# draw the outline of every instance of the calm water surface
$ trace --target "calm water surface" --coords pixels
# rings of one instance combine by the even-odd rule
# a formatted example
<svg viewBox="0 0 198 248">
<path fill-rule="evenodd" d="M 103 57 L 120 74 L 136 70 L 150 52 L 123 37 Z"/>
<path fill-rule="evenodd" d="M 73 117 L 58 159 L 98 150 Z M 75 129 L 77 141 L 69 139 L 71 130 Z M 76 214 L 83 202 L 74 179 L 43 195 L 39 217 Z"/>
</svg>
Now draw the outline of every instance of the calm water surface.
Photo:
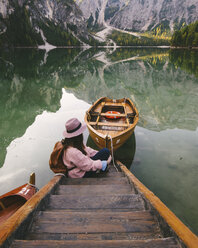
<svg viewBox="0 0 198 248">
<path fill-rule="evenodd" d="M 61 139 L 65 121 L 72 117 L 77 117 L 83 121 L 85 112 L 93 101 L 102 96 L 108 96 L 114 98 L 130 97 L 135 103 L 140 113 L 140 119 L 134 134 L 122 148 L 116 152 L 115 156 L 128 166 L 133 173 L 166 204 L 186 224 L 198 235 L 198 114 L 198 52 L 185 50 L 172 51 L 159 49 L 132 49 L 102 50 L 58 49 L 49 51 L 30 49 L 17 49 L 12 51 L 8 50 L 0 51 L 0 173 L 0 195 L 26 182 L 31 172 L 36 172 L 36 185 L 40 188 L 52 178 L 53 174 L 49 169 L 48 162 L 51 151 L 55 142 Z M 86 130 L 84 139 L 90 146 L 94 145 Z"/>
</svg>

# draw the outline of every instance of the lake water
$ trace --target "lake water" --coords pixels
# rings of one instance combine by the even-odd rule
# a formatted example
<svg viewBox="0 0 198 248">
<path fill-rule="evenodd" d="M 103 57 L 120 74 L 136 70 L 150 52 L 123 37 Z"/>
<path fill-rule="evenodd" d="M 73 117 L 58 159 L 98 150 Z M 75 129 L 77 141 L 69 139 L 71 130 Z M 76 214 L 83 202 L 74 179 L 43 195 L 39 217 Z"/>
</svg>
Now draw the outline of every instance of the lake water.
<svg viewBox="0 0 198 248">
<path fill-rule="evenodd" d="M 130 97 L 139 109 L 140 119 L 134 134 L 122 148 L 116 152 L 115 157 L 125 163 L 130 170 L 172 210 L 175 214 L 198 235 L 198 112 L 198 51 L 158 49 L 128 49 L 124 48 L 115 50 L 107 49 L 58 49 L 47 52 L 43 50 L 29 49 L 1 50 L 0 55 L 0 180 L 0 195 L 28 181 L 31 172 L 36 172 L 36 184 L 39 189 L 53 177 L 48 165 L 49 156 L 56 141 L 61 140 L 65 121 L 72 117 L 77 117 L 83 121 L 85 112 L 93 102 L 102 96 L 108 96 L 112 98 Z M 86 130 L 84 137 L 86 142 L 94 147 L 93 143 Z"/>
</svg>

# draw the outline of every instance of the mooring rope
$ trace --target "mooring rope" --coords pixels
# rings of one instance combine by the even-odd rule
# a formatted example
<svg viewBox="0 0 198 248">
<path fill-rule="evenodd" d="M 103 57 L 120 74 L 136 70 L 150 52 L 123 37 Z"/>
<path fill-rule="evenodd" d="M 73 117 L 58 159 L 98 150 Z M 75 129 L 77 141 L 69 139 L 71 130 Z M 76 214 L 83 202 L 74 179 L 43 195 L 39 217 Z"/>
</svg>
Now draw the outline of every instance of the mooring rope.
<svg viewBox="0 0 198 248">
<path fill-rule="evenodd" d="M 118 173 L 118 168 L 116 167 L 114 159 L 113 146 L 113 141 L 111 135 L 108 135 L 109 139 L 110 137 L 111 145 L 112 157 L 113 165 L 115 168 Z"/>
<path fill-rule="evenodd" d="M 61 173 L 57 173 L 53 176 L 65 176 L 65 174 Z"/>
</svg>

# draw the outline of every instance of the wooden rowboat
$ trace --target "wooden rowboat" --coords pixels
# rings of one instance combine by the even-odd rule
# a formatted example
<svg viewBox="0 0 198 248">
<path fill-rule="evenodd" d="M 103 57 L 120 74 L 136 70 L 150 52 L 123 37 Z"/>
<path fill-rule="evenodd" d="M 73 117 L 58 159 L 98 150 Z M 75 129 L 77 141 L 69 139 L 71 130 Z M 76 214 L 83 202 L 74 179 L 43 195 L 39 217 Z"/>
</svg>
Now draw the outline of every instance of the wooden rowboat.
<svg viewBox="0 0 198 248">
<path fill-rule="evenodd" d="M 139 119 L 139 115 L 138 111 L 133 103 L 130 99 L 126 98 L 116 100 L 110 99 L 106 97 L 102 97 L 95 102 L 89 109 L 86 113 L 85 117 L 85 121 L 87 125 L 90 135 L 98 147 L 102 148 L 106 147 L 112 150 L 112 145 L 114 151 L 123 145 L 126 141 L 133 133 Z"/>
<path fill-rule="evenodd" d="M 26 201 L 30 199 L 36 192 L 35 181 L 35 173 L 31 174 L 29 183 L 23 185 L 1 196 L 0 197 L 0 225 L 4 222 L 12 215 L 23 205 L 24 205 Z"/>
</svg>

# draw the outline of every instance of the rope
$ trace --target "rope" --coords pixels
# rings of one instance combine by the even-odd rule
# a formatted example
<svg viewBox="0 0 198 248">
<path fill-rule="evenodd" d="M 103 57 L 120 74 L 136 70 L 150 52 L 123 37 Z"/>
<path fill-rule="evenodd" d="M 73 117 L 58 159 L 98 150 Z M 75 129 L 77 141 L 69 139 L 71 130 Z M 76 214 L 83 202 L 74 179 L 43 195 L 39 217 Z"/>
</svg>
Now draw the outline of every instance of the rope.
<svg viewBox="0 0 198 248">
<path fill-rule="evenodd" d="M 109 139 L 110 137 L 111 145 L 112 157 L 113 165 L 115 168 L 118 173 L 118 170 L 115 164 L 114 158 L 113 147 L 113 143 L 111 135 L 108 135 Z"/>
<path fill-rule="evenodd" d="M 38 190 L 39 192 L 39 188 L 36 187 L 36 185 L 29 183 L 27 184 L 30 186 L 35 187 L 37 193 Z"/>
<path fill-rule="evenodd" d="M 37 187 L 33 184 L 29 183 L 27 184 L 29 185 L 36 188 Z"/>
<path fill-rule="evenodd" d="M 53 176 L 65 176 L 65 174 L 61 173 L 57 173 Z"/>
</svg>

